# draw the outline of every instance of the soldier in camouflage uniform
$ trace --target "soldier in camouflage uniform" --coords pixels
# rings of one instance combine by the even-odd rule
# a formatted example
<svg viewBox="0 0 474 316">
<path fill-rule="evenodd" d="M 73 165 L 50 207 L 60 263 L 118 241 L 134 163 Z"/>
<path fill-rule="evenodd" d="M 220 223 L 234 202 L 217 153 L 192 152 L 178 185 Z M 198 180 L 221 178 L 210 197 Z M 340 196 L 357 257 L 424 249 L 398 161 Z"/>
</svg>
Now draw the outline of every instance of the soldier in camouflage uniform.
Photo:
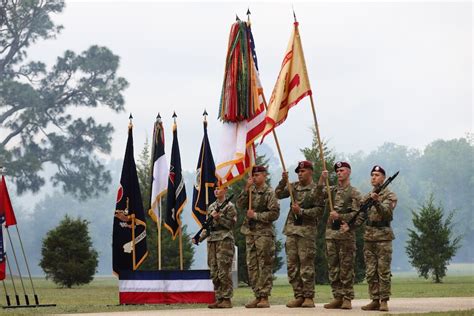
<svg viewBox="0 0 474 316">
<path fill-rule="evenodd" d="M 290 308 L 299 307 L 315 307 L 313 299 L 314 295 L 315 271 L 314 262 L 316 251 L 316 245 L 317 225 L 323 214 L 323 209 L 317 207 L 316 200 L 316 192 L 317 186 L 313 181 L 313 164 L 309 161 L 300 161 L 295 171 L 298 175 L 299 181 L 291 184 L 292 192 L 294 201 L 291 206 L 284 228 L 283 233 L 287 236 L 285 244 L 285 248 L 287 257 L 287 269 L 289 281 L 293 288 L 294 295 L 294 299 L 285 305 Z M 276 196 L 280 199 L 286 198 L 290 196 L 288 185 L 288 172 L 283 172 L 281 180 L 275 190 Z"/>
<path fill-rule="evenodd" d="M 208 207 L 208 217 L 213 216 L 212 228 L 210 234 L 206 231 L 201 237 L 201 241 L 208 236 L 207 248 L 208 252 L 208 263 L 217 301 L 207 306 L 210 308 L 232 308 L 231 299 L 233 295 L 233 285 L 231 272 L 235 246 L 233 231 L 236 221 L 236 210 L 233 204 L 229 201 L 218 213 L 217 210 L 226 199 L 227 187 L 220 187 L 216 185 L 214 192 L 217 200 Z"/>
<path fill-rule="evenodd" d="M 348 162 L 338 162 L 333 166 L 338 178 L 338 184 L 331 187 L 331 193 L 334 209 L 329 215 L 326 227 L 326 254 L 328 262 L 328 272 L 332 290 L 333 300 L 329 303 L 324 305 L 324 308 L 332 309 L 336 308 L 347 309 L 352 309 L 351 301 L 354 297 L 354 291 L 353 287 L 355 275 L 354 271 L 356 246 L 354 230 L 344 230 L 340 228 L 341 224 L 347 222 L 354 217 L 360 206 L 361 193 L 355 188 L 350 185 L 350 178 L 351 168 Z M 325 169 L 320 178 L 318 184 L 318 206 L 324 208 L 325 202 L 327 195 L 324 184 L 329 173 Z"/>
<path fill-rule="evenodd" d="M 264 166 L 255 166 L 252 170 L 252 177 L 249 177 L 243 191 L 239 196 L 237 202 L 237 206 L 243 209 L 247 209 L 246 217 L 242 225 L 241 230 L 246 239 L 246 258 L 249 278 L 249 282 L 255 295 L 255 299 L 244 306 L 247 308 L 265 308 L 270 307 L 268 298 L 271 294 L 273 273 L 272 272 L 276 249 L 275 248 L 275 233 L 272 223 L 278 219 L 280 208 L 274 192 L 265 182 L 267 174 Z M 251 205 L 248 204 L 250 199 Z"/>
<path fill-rule="evenodd" d="M 397 202 L 397 195 L 386 188 L 378 194 L 373 192 L 366 195 L 363 200 L 373 199 L 375 203 L 367 212 L 367 219 L 365 227 L 364 240 L 364 256 L 366 268 L 366 278 L 368 285 L 369 294 L 372 302 L 362 307 L 363 310 L 373 310 L 388 311 L 388 301 L 391 294 L 391 276 L 392 242 L 395 238 L 390 224 L 393 219 L 393 212 Z M 380 166 L 377 165 L 372 168 L 371 175 L 371 183 L 375 190 L 385 182 L 385 170 Z"/>
</svg>

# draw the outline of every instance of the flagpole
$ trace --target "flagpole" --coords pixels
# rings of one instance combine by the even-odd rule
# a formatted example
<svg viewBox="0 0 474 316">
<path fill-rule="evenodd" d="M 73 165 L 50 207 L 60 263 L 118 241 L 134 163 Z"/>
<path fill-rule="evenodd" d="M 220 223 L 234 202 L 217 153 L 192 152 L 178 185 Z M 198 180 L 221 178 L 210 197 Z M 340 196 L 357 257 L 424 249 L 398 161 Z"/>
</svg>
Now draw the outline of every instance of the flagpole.
<svg viewBox="0 0 474 316">
<path fill-rule="evenodd" d="M 35 300 L 36 305 L 39 305 L 39 300 L 34 287 L 31 274 L 24 249 L 19 231 L 18 224 L 15 225 L 21 248 L 26 266 L 29 277 L 31 284 L 33 293 Z"/>
<path fill-rule="evenodd" d="M 179 230 L 179 245 L 180 261 L 180 269 L 183 270 L 183 253 L 182 236 L 182 228 L 180 225 Z"/>
<path fill-rule="evenodd" d="M 15 263 L 17 267 L 19 276 L 20 278 L 21 285 L 24 293 L 26 305 L 29 305 L 29 301 L 24 284 L 20 268 L 16 255 L 16 253 L 14 249 L 12 240 L 9 231 L 8 227 L 5 227 L 7 232 L 8 237 L 14 258 Z M 13 280 L 13 275 L 12 278 Z"/>
<path fill-rule="evenodd" d="M 11 306 L 10 298 L 8 294 L 7 288 L 6 287 L 5 282 L 6 281 L 2 280 L 3 287 L 4 287 L 6 302 L 7 302 L 7 306 Z"/>
<path fill-rule="evenodd" d="M 136 269 L 136 254 L 135 231 L 135 214 L 133 213 L 129 216 L 131 216 L 131 220 L 132 238 L 132 270 L 135 271 Z M 133 117 L 131 112 L 129 118 L 129 123 L 128 128 L 129 130 L 133 129 L 133 122 L 132 124 Z M 126 209 L 129 210 L 129 201 L 127 197 L 127 202 Z"/>
<path fill-rule="evenodd" d="M 183 270 L 183 256 L 182 237 L 182 228 L 180 224 L 179 226 L 179 231 L 178 229 L 179 239 L 179 248 L 180 266 L 180 270 Z M 172 118 L 173 116 L 174 121 L 173 132 L 175 131 L 177 127 L 176 118 L 177 116 L 175 112 L 174 111 Z M 177 221 L 179 225 L 179 214 L 175 214 L 177 215 Z"/>
<path fill-rule="evenodd" d="M 10 264 L 9 259 L 6 253 L 5 256 L 5 261 L 7 262 L 7 266 L 9 271 L 12 282 L 13 288 L 15 295 L 15 297 L 17 305 L 20 305 L 20 301 L 18 293 L 15 285 L 14 278 Z"/>
<path fill-rule="evenodd" d="M 136 253 L 135 248 L 136 250 L 135 237 L 135 214 L 131 214 L 132 222 L 132 249 L 133 271 L 137 270 L 136 269 Z"/>
<path fill-rule="evenodd" d="M 276 133 L 275 129 L 273 127 L 272 131 L 277 149 L 279 155 L 283 170 L 283 172 L 287 172 L 285 164 L 282 153 Z M 294 199 L 293 192 L 291 188 L 291 184 L 288 177 L 287 181 L 287 185 L 290 196 L 291 203 L 293 203 Z M 250 13 L 249 7 L 246 14 L 248 19 L 247 23 L 250 25 L 251 24 L 250 20 L 250 16 L 251 12 Z M 264 99 L 265 110 L 267 110 L 267 103 L 265 97 L 262 92 L 263 101 Z"/>
<path fill-rule="evenodd" d="M 157 222 L 158 236 L 157 246 L 158 248 L 158 270 L 161 270 L 161 235 L 162 217 L 162 213 L 161 209 L 162 198 L 160 197 L 158 205 L 158 208 L 159 218 Z"/>
<path fill-rule="evenodd" d="M 209 202 L 209 198 L 207 182 L 205 185 L 205 197 L 206 213 L 208 210 Z M 208 112 L 207 114 L 206 108 L 203 113 L 203 122 L 205 130 L 207 130 L 207 118 Z M 201 171 L 201 176 L 202 174 L 202 169 Z M 203 147 L 203 151 L 204 153 L 204 149 Z M 202 162 L 202 157 L 201 160 Z"/>
<path fill-rule="evenodd" d="M 323 147 L 320 135 L 319 126 L 316 115 L 313 97 L 312 92 L 310 95 L 310 100 L 312 111 L 315 128 L 317 138 L 319 147 L 320 160 L 322 160 L 323 170 L 327 170 L 326 164 L 324 156 Z M 293 10 L 294 19 L 294 23 L 296 31 L 295 34 L 298 42 L 299 42 L 301 49 L 301 53 L 303 64 L 305 74 L 307 78 L 308 83 L 310 83 L 308 76 L 307 68 L 301 41 L 298 28 L 298 23 L 296 17 L 295 11 Z M 330 191 L 329 177 L 326 177 L 325 181 L 326 187 L 328 194 L 328 199 L 330 211 L 334 211 L 332 198 L 331 196 Z"/>
</svg>

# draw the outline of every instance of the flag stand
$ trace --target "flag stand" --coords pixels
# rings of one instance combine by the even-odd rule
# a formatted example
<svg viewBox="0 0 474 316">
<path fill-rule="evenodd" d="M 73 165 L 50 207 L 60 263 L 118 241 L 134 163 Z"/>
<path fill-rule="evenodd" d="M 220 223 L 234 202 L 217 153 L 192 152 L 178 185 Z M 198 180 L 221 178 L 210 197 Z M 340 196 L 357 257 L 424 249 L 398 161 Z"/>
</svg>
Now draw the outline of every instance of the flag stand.
<svg viewBox="0 0 474 316">
<path fill-rule="evenodd" d="M 12 271 L 10 264 L 9 257 L 5 254 L 5 261 L 6 261 L 12 282 L 12 285 L 15 293 L 16 305 L 12 305 L 8 294 L 4 279 L 2 282 L 4 289 L 6 298 L 7 306 L 2 306 L 3 309 L 10 308 L 19 308 L 42 307 L 49 307 L 56 306 L 56 304 L 40 304 L 38 296 L 35 290 L 26 256 L 18 226 L 13 211 L 9 197 L 4 177 L 4 173 L 5 171 L 3 167 L 0 167 L 0 174 L 2 177 L 2 187 L 5 191 L 1 193 L 4 194 L 9 204 L 10 211 L 11 215 L 9 215 L 3 210 L 5 213 L 5 230 L 6 230 L 11 248 L 17 268 L 20 279 L 21 284 L 24 294 L 25 301 L 25 305 L 21 305 L 19 296 L 16 288 Z M 23 256 L 25 262 L 31 285 L 35 301 L 35 304 L 30 304 L 29 298 L 24 284 L 23 279 L 11 236 L 7 225 L 15 225 Z M 13 223 L 9 224 L 7 216 L 11 216 L 14 219 Z M 0 229 L 3 229 L 1 223 L 0 225 Z"/>
</svg>

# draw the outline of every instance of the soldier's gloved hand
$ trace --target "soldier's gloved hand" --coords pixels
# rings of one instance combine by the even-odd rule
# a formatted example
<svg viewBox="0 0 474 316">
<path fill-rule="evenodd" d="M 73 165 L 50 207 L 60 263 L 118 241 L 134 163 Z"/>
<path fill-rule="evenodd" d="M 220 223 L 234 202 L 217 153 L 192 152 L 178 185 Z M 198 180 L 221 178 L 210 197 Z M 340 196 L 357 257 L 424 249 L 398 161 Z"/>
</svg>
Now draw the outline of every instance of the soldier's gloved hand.
<svg viewBox="0 0 474 316">
<path fill-rule="evenodd" d="M 349 223 L 347 223 L 343 221 L 342 222 L 340 227 L 340 231 L 342 232 L 346 232 L 350 230 L 350 228 L 348 224 Z"/>
<path fill-rule="evenodd" d="M 247 212 L 247 217 L 250 218 L 254 218 L 255 216 L 255 211 L 253 209 L 249 209 Z"/>
<path fill-rule="evenodd" d="M 214 219 L 218 219 L 220 218 L 220 214 L 218 212 L 214 211 L 210 214 Z"/>
<path fill-rule="evenodd" d="M 299 205 L 297 203 L 293 203 L 292 206 L 292 212 L 297 215 L 299 215 L 301 213 L 301 209 Z"/>
<path fill-rule="evenodd" d="M 287 182 L 288 180 L 288 173 L 289 172 L 285 171 L 283 172 L 282 173 L 282 181 Z"/>
<path fill-rule="evenodd" d="M 331 216 L 329 217 L 333 220 L 338 220 L 339 218 L 339 214 L 335 211 L 331 211 L 329 216 Z"/>
</svg>

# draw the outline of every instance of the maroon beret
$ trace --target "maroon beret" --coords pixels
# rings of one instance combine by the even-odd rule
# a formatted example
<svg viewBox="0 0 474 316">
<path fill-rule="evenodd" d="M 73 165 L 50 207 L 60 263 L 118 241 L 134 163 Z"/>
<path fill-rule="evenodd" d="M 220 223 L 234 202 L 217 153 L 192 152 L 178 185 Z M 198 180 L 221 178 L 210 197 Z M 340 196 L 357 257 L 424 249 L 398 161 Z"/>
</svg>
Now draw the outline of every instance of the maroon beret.
<svg viewBox="0 0 474 316">
<path fill-rule="evenodd" d="M 334 170 L 337 171 L 337 169 L 344 167 L 347 167 L 345 168 L 351 169 L 351 167 L 349 163 L 342 161 L 338 161 L 340 162 L 336 162 L 334 166 Z"/>
<path fill-rule="evenodd" d="M 295 172 L 298 173 L 300 169 L 309 169 L 313 170 L 313 165 L 311 161 L 304 160 L 299 162 L 297 168 L 296 166 Z"/>
<path fill-rule="evenodd" d="M 372 169 L 370 174 L 372 174 L 373 171 L 374 173 L 374 171 L 382 173 L 385 177 L 386 174 L 385 171 L 381 166 L 377 165 L 375 165 Z"/>
<path fill-rule="evenodd" d="M 252 174 L 259 172 L 267 172 L 267 168 L 266 170 L 265 166 L 259 165 L 257 165 L 253 167 L 252 170 Z"/>
</svg>

